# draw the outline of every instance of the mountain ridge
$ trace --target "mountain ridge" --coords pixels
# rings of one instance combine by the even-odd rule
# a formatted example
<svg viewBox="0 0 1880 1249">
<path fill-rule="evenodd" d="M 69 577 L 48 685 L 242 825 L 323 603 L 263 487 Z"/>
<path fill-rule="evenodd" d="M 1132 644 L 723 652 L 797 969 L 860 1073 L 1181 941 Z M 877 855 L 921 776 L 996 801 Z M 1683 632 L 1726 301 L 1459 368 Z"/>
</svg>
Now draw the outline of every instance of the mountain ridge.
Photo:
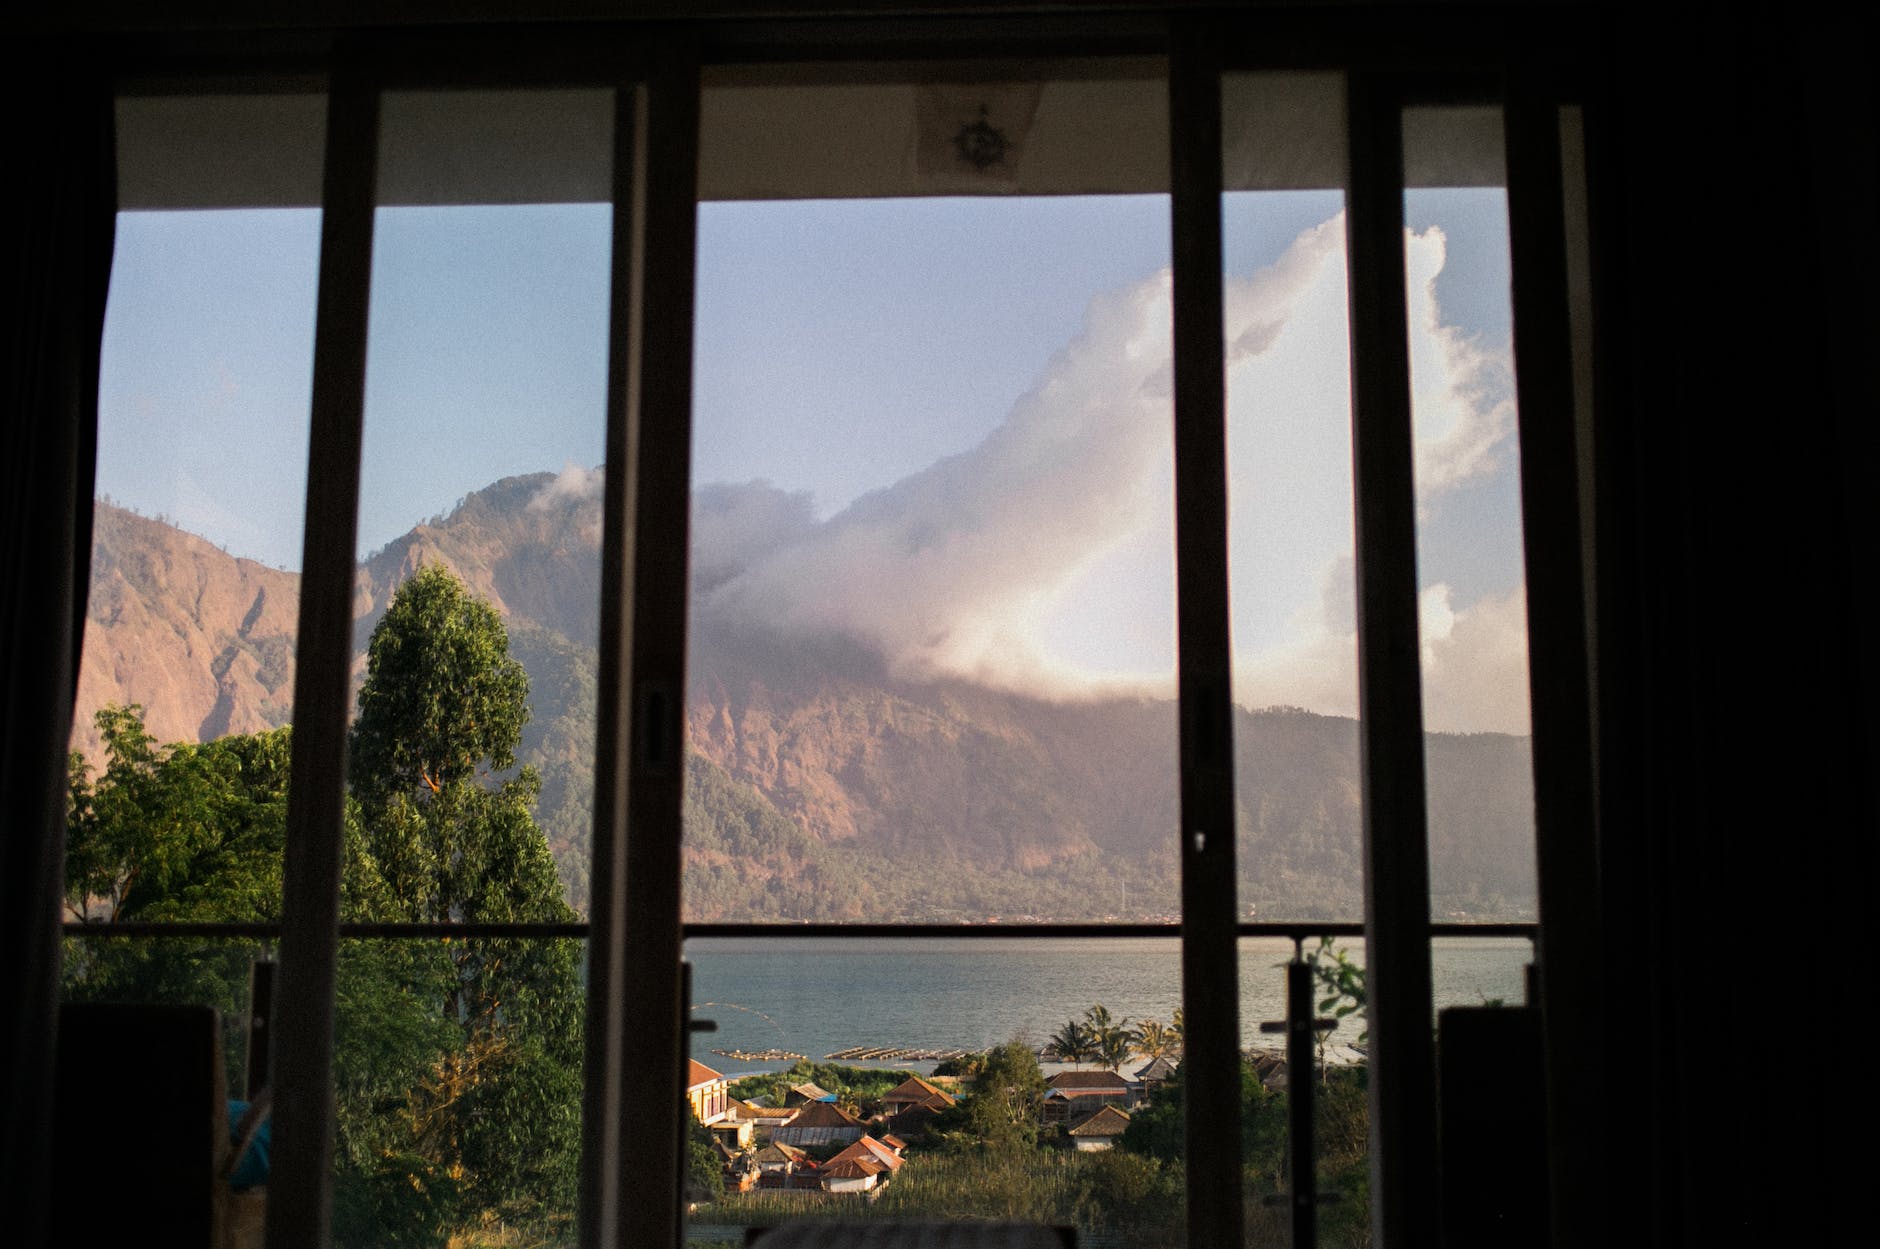
<svg viewBox="0 0 1880 1249">
<path fill-rule="evenodd" d="M 845 637 L 782 638 L 756 623 L 702 615 L 690 622 L 686 716 L 686 908 L 692 920 L 1047 918 L 1169 918 L 1179 913 L 1177 713 L 1172 700 L 1143 697 L 1056 701 L 958 680 L 898 680 L 870 649 Z M 547 473 L 504 478 L 363 559 L 354 600 L 356 654 L 400 583 L 427 562 L 443 563 L 506 618 L 514 653 L 530 673 L 533 714 L 519 755 L 545 778 L 538 814 L 572 901 L 586 903 L 599 595 L 598 499 Z M 152 732 L 163 741 L 254 731 L 289 720 L 296 575 L 234 558 L 183 530 L 100 503 L 80 715 L 107 701 L 143 702 Z M 1243 912 L 1261 918 L 1350 918 L 1361 912 L 1362 814 L 1357 722 L 1293 709 L 1235 710 Z M 1520 918 L 1533 914 L 1532 785 L 1526 738 L 1428 734 L 1433 912 L 1480 918 Z M 96 740 L 76 730 L 73 745 L 96 760 Z"/>
</svg>

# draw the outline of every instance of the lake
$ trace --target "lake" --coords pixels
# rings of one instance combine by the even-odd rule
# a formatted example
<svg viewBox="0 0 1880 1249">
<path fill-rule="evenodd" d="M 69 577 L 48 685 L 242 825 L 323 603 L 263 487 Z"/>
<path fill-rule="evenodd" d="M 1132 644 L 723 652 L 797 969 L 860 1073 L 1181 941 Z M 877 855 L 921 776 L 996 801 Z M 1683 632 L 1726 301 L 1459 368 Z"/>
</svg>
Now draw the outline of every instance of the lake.
<svg viewBox="0 0 1880 1249">
<path fill-rule="evenodd" d="M 693 970 L 694 1019 L 713 1019 L 719 1030 L 693 1037 L 693 1056 L 725 1074 L 781 1069 L 788 1063 L 739 1060 L 711 1053 L 715 1049 L 793 1051 L 819 1061 L 835 1051 L 856 1046 L 980 1050 L 1016 1037 L 1035 1047 L 1094 1003 L 1103 1003 L 1116 1018 L 1169 1020 L 1180 1001 L 1179 942 L 1162 938 L 765 938 L 696 938 L 685 945 Z M 1436 1006 L 1479 1005 L 1488 999 L 1521 1002 L 1532 945 L 1523 938 L 1445 938 L 1431 943 Z M 1292 956 L 1291 942 L 1282 938 L 1243 938 L 1239 944 L 1243 1048 L 1280 1048 L 1284 1038 L 1259 1033 L 1260 1022 L 1284 1018 L 1284 963 Z M 1364 1029 L 1359 1016 L 1352 1016 L 1332 1036 L 1347 1045 Z M 926 1072 L 934 1063 L 894 1062 L 879 1064 Z M 1362 963 L 1362 941 L 1339 943 Z"/>
</svg>

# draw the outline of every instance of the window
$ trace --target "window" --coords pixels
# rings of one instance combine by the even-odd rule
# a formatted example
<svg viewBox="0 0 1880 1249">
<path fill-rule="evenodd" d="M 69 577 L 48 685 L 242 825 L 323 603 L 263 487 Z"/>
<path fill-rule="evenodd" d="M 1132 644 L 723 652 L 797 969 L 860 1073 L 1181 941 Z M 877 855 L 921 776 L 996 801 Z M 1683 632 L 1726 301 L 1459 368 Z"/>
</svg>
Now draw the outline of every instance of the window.
<svg viewBox="0 0 1880 1249">
<path fill-rule="evenodd" d="M 466 57 L 441 71 L 407 49 L 335 63 L 322 188 L 266 194 L 323 209 L 317 324 L 282 907 L 238 935 L 280 943 L 278 1238 L 318 1242 L 330 1216 L 325 1075 L 386 1024 L 371 991 L 384 964 L 450 962 L 439 982 L 467 986 L 491 964 L 538 964 L 561 985 L 585 975 L 585 1037 L 553 1011 L 551 1043 L 474 1036 L 434 1070 L 439 1118 L 483 1062 L 519 1064 L 573 1146 L 571 1053 L 582 1065 L 579 1177 L 557 1175 L 561 1217 L 590 1243 L 665 1243 L 678 1223 L 681 1105 L 701 1084 L 683 1064 L 686 1006 L 742 1010 L 704 954 L 689 1003 L 680 958 L 690 941 L 760 938 L 787 963 L 786 923 L 820 942 L 948 940 L 942 954 L 1015 949 L 1013 927 L 1115 957 L 1117 939 L 1159 940 L 1159 962 L 1181 977 L 1193 1086 L 1238 1088 L 1242 1046 L 1276 1008 L 1241 987 L 1267 941 L 1365 933 L 1378 1094 L 1368 1130 L 1385 1161 L 1374 1223 L 1414 1229 L 1433 1219 L 1432 935 L 1432 846 L 1441 760 L 1425 746 L 1423 706 L 1438 686 L 1419 666 L 1411 402 L 1418 337 L 1404 315 L 1405 85 L 1379 73 L 1273 73 L 1251 41 L 1119 26 L 1095 54 L 1071 27 L 1031 27 L 999 57 L 966 56 L 946 32 L 909 35 L 910 59 L 885 73 L 859 35 L 829 35 L 830 66 L 751 31 L 699 49 L 661 36 L 534 44 L 549 87 Z M 470 566 L 495 524 L 488 474 L 511 475 L 502 518 L 538 541 L 534 563 L 484 567 L 477 593 L 509 607 L 508 637 L 540 689 L 553 671 L 567 707 L 559 758 L 593 758 L 591 856 L 563 856 L 555 907 L 473 916 L 461 898 L 391 921 L 346 913 L 346 738 L 360 634 L 430 551 Z M 1005 394 L 1012 420 L 975 430 L 912 417 L 889 438 L 860 410 L 814 445 L 797 432 L 830 417 L 829 367 L 790 361 L 782 337 L 750 335 L 779 416 L 721 403 L 737 308 L 777 293 L 758 263 L 833 263 L 893 216 L 892 256 L 917 234 L 1029 256 L 1059 248 L 1068 269 L 1107 265 L 1159 233 L 1151 274 L 1129 272 L 1030 396 Z M 1295 714 L 1342 738 L 1369 843 L 1357 848 L 1351 803 L 1284 867 L 1325 887 L 1289 890 L 1244 799 L 1293 730 L 1283 661 L 1318 642 L 1340 654 L 1336 694 Z M 1022 768 L 1041 741 L 1036 683 L 1077 667 L 1132 686 L 1138 703 L 1086 701 L 1086 741 L 1147 743 L 1128 758 L 1165 788 L 1150 802 L 1112 766 L 1082 761 L 1088 805 L 1146 830 L 1159 849 L 1131 860 Z M 790 652 L 860 643 L 900 701 L 822 708 L 871 722 L 865 750 L 816 761 L 751 707 L 752 691 L 788 680 Z M 1240 1106 L 1226 1097 L 1188 1100 L 1182 1220 L 1158 1233 L 1204 1243 L 1276 1241 L 1236 1156 Z M 1328 350 L 1264 380 L 1252 373 L 1315 299 L 1330 307 Z M 927 827 L 1003 828 L 1011 871 L 994 879 L 971 847 L 889 834 L 924 817 Z M 751 855 L 732 834 L 817 805 L 833 834 Z M 1579 582 L 1576 530 L 1528 560 L 1528 602 Z M 953 681 L 954 704 L 1003 689 L 1004 736 L 905 692 Z M 848 833 L 881 849 L 874 871 L 915 864 L 934 878 L 870 888 L 838 845 Z M 855 340 L 857 290 L 828 281 L 845 306 L 781 322 Z M 1271 402 L 1317 419 L 1308 436 L 1270 448 L 1257 413 Z M 1572 481 L 1558 441 L 1524 447 L 1523 480 Z M 1578 616 L 1554 612 L 1531 645 L 1571 664 Z M 1301 518 L 1275 520 L 1276 486 L 1325 470 L 1336 484 L 1298 497 Z M 864 815 L 832 797 L 839 771 L 881 769 Z M 959 350 L 961 395 L 998 369 L 990 338 Z M 542 280 L 478 285 L 476 258 L 495 255 Z M 795 768 L 793 813 L 753 780 L 764 766 Z M 546 632 L 516 609 L 545 596 L 579 623 Z M 1523 920 L 1518 907 L 1469 909 L 1438 887 L 1444 918 Z M 558 826 L 579 840 L 584 787 L 568 773 Z M 388 505 L 432 517 L 416 540 L 372 519 Z M 1079 387 L 1124 415 L 1077 431 Z M 579 303 L 605 343 L 541 320 Z M 936 591 L 964 586 L 998 611 L 963 614 Z M 534 401 L 583 413 L 557 442 Z M 697 281 L 741 247 L 736 288 Z M 994 556 L 1016 549 L 1029 558 L 988 591 Z M 1347 426 L 1335 421 L 1342 353 L 1353 379 Z M 566 564 L 580 589 L 558 600 L 545 570 Z M 948 531 L 951 519 L 1008 508 L 981 531 Z M 894 758 L 878 727 L 894 730 L 928 746 Z M 1261 547 L 1349 511 L 1356 524 Z M 1284 632 L 1316 595 L 1318 634 Z M 1543 790 L 1540 855 L 1559 854 Z M 965 804 L 1017 770 L 996 806 Z M 863 363 L 889 379 L 918 365 L 875 358 Z M 1526 926 L 1495 931 L 1519 963 Z M 1535 228 L 1511 186 L 1511 232 Z M 784 461 L 806 475 L 746 485 Z M 558 465 L 508 455 L 552 446 Z M 711 1078 L 694 1105 L 726 1106 Z M 527 392 L 492 399 L 540 365 Z M 787 665 L 752 674 L 765 647 Z"/>
</svg>

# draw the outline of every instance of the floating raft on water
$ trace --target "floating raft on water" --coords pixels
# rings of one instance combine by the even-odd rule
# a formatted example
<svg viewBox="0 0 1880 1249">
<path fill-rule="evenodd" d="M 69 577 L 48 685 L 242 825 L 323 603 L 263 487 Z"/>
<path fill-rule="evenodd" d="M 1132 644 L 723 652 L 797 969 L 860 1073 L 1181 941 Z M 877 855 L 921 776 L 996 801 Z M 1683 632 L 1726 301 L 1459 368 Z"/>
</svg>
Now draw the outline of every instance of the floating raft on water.
<svg viewBox="0 0 1880 1249">
<path fill-rule="evenodd" d="M 713 1048 L 711 1053 L 741 1061 L 790 1062 L 806 1060 L 806 1055 L 780 1049 L 751 1050 Z"/>
<path fill-rule="evenodd" d="M 826 1061 L 942 1061 L 963 1057 L 976 1051 L 957 1048 L 885 1047 L 859 1046 L 836 1051 L 825 1056 Z"/>
</svg>

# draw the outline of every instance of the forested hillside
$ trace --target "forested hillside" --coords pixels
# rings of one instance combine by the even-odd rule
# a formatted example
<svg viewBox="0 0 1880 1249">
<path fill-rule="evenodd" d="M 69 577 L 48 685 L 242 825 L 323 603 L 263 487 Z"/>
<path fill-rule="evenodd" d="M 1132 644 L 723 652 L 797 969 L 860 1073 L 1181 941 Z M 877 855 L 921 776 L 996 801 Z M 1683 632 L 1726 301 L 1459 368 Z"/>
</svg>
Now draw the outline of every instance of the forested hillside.
<svg viewBox="0 0 1880 1249">
<path fill-rule="evenodd" d="M 758 623 L 712 617 L 692 620 L 687 702 L 686 853 L 687 913 L 696 920 L 1146 918 L 1177 913 L 1177 717 L 1171 701 L 1146 698 L 1053 701 L 955 680 L 897 680 L 874 654 L 842 637 L 784 640 Z M 530 681 L 530 713 L 518 757 L 543 778 L 537 813 L 571 904 L 586 908 L 599 594 L 598 501 L 551 474 L 497 481 L 363 561 L 355 604 L 359 652 L 396 589 L 426 564 L 443 564 L 500 614 Z M 296 576 L 237 559 L 166 524 L 100 505 L 79 724 L 106 702 L 140 703 L 158 740 L 196 741 L 290 722 Z M 1291 709 L 1239 710 L 1236 715 L 1243 911 L 1259 918 L 1354 918 L 1361 912 L 1361 801 L 1357 723 Z M 1434 912 L 1477 918 L 1528 916 L 1534 904 L 1528 740 L 1505 735 L 1430 735 L 1427 742 Z M 95 758 L 98 743 L 81 729 L 73 745 Z"/>
</svg>

